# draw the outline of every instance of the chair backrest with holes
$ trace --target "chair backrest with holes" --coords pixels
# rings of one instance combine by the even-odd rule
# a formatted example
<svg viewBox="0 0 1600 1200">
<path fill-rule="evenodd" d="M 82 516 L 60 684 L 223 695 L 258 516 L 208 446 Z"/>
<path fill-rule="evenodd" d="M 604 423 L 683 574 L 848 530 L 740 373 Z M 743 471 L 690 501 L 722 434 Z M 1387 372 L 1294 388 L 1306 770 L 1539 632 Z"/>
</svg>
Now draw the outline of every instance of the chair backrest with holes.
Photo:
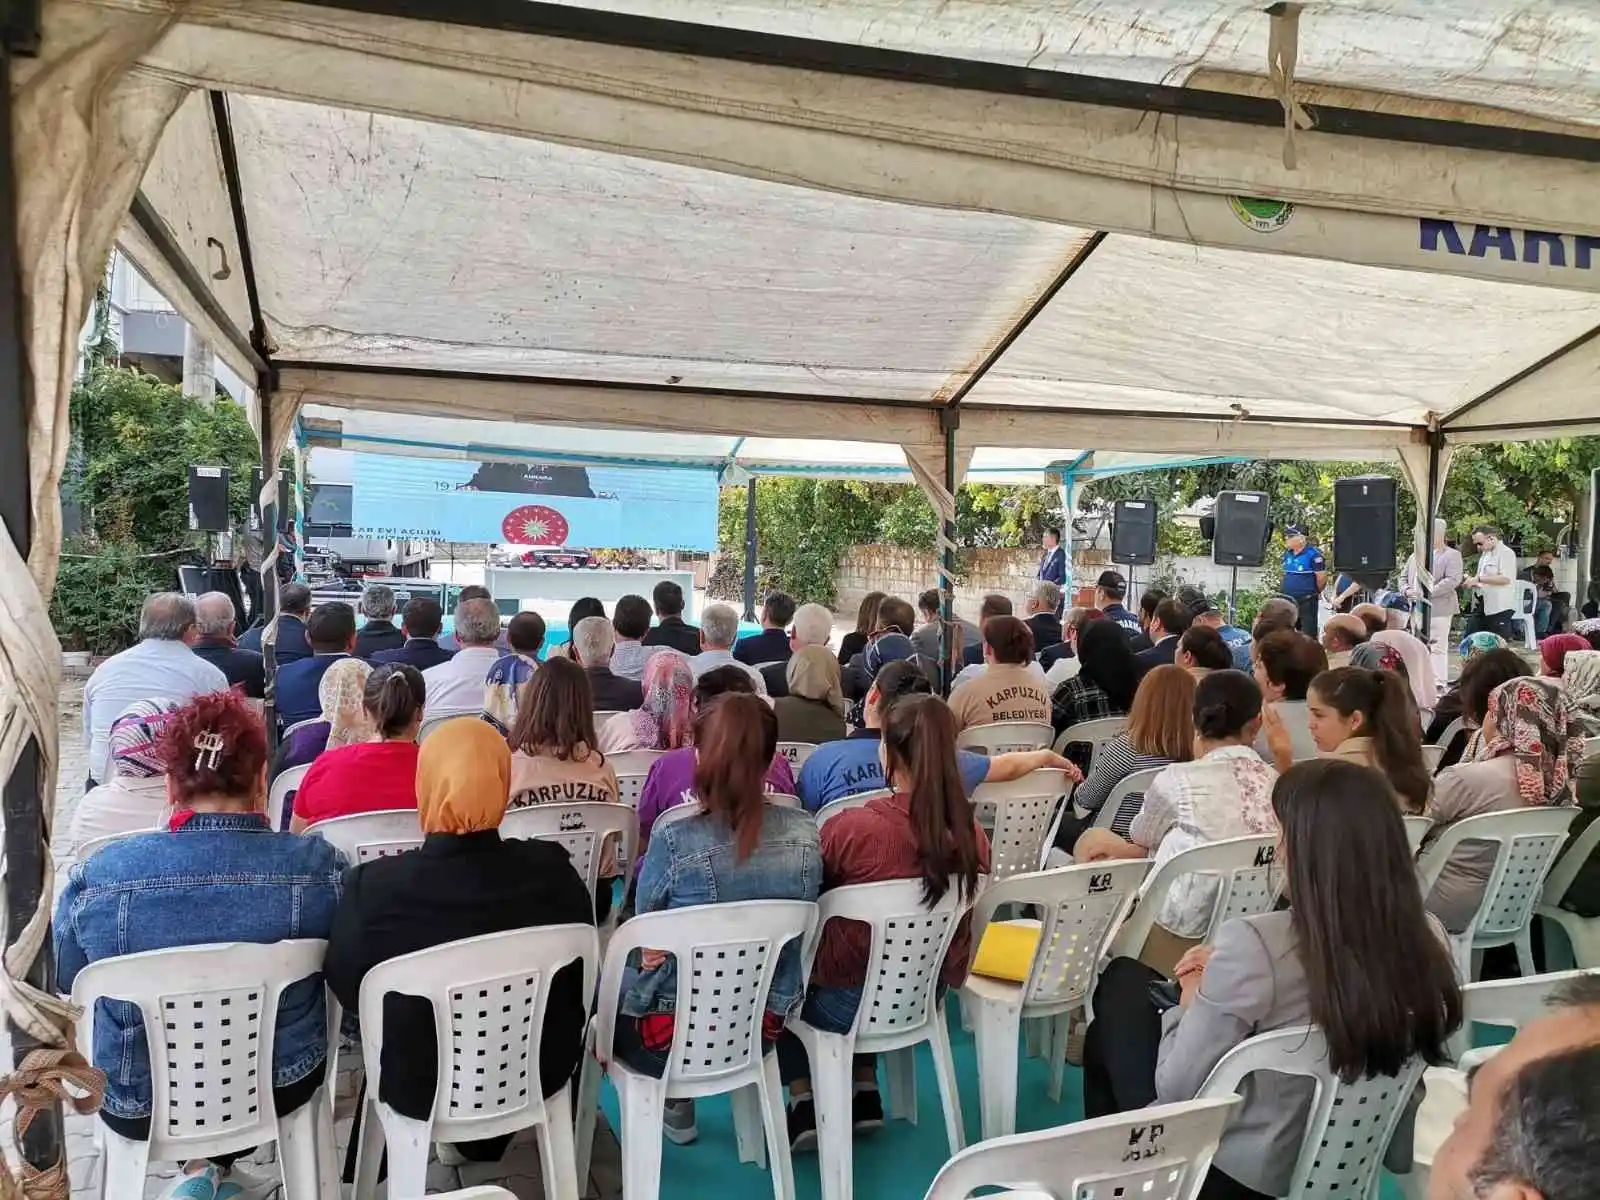
<svg viewBox="0 0 1600 1200">
<path fill-rule="evenodd" d="M 1548 874 L 1541 899 L 1543 905 L 1552 908 L 1559 908 L 1581 870 L 1596 853 L 1600 853 L 1600 819 L 1590 821 L 1588 826 L 1570 842 L 1561 854 Z M 81 849 L 78 855 L 83 856 Z"/>
<path fill-rule="evenodd" d="M 795 741 L 778 741 L 777 746 L 777 752 L 785 757 L 790 764 L 797 771 L 817 748 L 815 743 Z"/>
<path fill-rule="evenodd" d="M 1088 761 L 1092 761 L 1093 753 L 1104 743 L 1127 729 L 1128 717 L 1116 716 L 1075 723 L 1068 727 L 1053 743 L 1058 753 L 1064 753 L 1068 746 L 1076 744 L 1091 746 L 1091 753 Z"/>
<path fill-rule="evenodd" d="M 1495 860 L 1476 915 L 1469 928 L 1475 938 L 1513 936 L 1530 921 L 1570 825 L 1580 811 L 1574 807 L 1540 807 L 1485 814 L 1462 819 L 1447 826 L 1420 859 L 1419 868 L 1425 892 L 1431 891 L 1446 863 L 1464 842 L 1478 841 L 1495 843 Z"/>
<path fill-rule="evenodd" d="M 636 809 L 652 764 L 667 752 L 642 749 L 606 754 L 606 763 L 617 773 L 620 802 Z"/>
<path fill-rule="evenodd" d="M 962 731 L 958 737 L 958 748 L 992 756 L 1005 753 L 1043 749 L 1050 746 L 1054 734 L 1050 724 L 1030 722 L 999 722 L 991 724 L 972 726 Z"/>
<path fill-rule="evenodd" d="M 1465 730 L 1464 718 L 1458 717 L 1447 724 L 1434 744 L 1448 749 L 1454 738 Z"/>
<path fill-rule="evenodd" d="M 326 941 L 305 939 L 266 944 L 232 943 L 174 948 L 100 960 L 81 970 L 74 981 L 73 1002 L 93 1014 L 98 999 L 119 1000 L 139 1008 L 150 1053 L 153 1114 L 150 1155 L 158 1161 L 184 1160 L 235 1151 L 276 1139 L 276 1117 L 271 1103 L 273 1051 L 279 1000 L 286 987 L 320 973 L 326 953 Z M 93 1024 L 103 1013 L 78 1023 L 79 1048 L 92 1062 Z"/>
<path fill-rule="evenodd" d="M 304 831 L 307 835 L 321 837 L 340 850 L 352 865 L 413 850 L 422 844 L 423 838 L 416 809 L 402 809 L 357 814 L 329 819 L 309 826 Z"/>
<path fill-rule="evenodd" d="M 960 1152 L 947 1162 L 929 1187 L 925 1200 L 967 1200 L 975 1191 L 1004 1187 L 1009 1195 L 1045 1196 L 1068 1200 L 1197 1200 L 1225 1126 L 1240 1100 L 1235 1096 L 1151 1106 L 1129 1113 L 1091 1119 L 1037 1132 L 1016 1134 L 983 1141 Z"/>
<path fill-rule="evenodd" d="M 535 838 L 556 843 L 567 849 L 574 866 L 592 893 L 598 885 L 605 843 L 608 839 L 618 841 L 621 861 L 632 862 L 635 855 L 638 832 L 638 818 L 635 810 L 625 805 L 591 801 L 587 802 L 533 804 L 509 809 L 501 825 L 501 835 L 507 838 Z"/>
<path fill-rule="evenodd" d="M 871 928 L 871 946 L 854 1028 L 858 1038 L 888 1043 L 921 1031 L 937 1015 L 936 990 L 949 947 L 969 906 L 959 895 L 954 879 L 941 900 L 931 907 L 924 904 L 921 879 L 844 886 L 827 892 L 819 902 L 818 929 L 824 932 L 830 918 L 865 923 Z M 873 1052 L 870 1045 L 860 1053 Z"/>
<path fill-rule="evenodd" d="M 1112 953 L 1137 958 L 1167 896 L 1177 881 L 1195 873 L 1213 876 L 1217 880 L 1211 918 L 1201 940 L 1207 943 L 1225 920 L 1268 912 L 1277 901 L 1277 878 L 1274 872 L 1276 835 L 1261 835 L 1220 840 L 1186 850 L 1173 856 L 1149 877 L 1136 911 L 1117 934 Z"/>
<path fill-rule="evenodd" d="M 1585 970 L 1580 969 L 1543 974 L 1525 978 L 1468 983 L 1462 988 L 1464 1020 L 1468 1025 L 1477 1022 L 1516 1029 L 1549 1013 L 1548 1001 L 1557 990 L 1572 981 L 1600 974 L 1595 969 Z"/>
<path fill-rule="evenodd" d="M 1144 792 L 1165 767 L 1155 767 L 1132 772 L 1116 784 L 1098 811 L 1094 823 L 1094 827 L 1109 828 L 1116 826 L 1123 829 L 1128 828 L 1133 815 L 1142 803 Z M 1118 820 L 1124 806 L 1133 806 L 1133 811 L 1126 820 Z"/>
<path fill-rule="evenodd" d="M 276 823 L 275 827 L 284 830 L 288 828 L 287 815 L 292 813 L 292 799 L 313 764 L 308 763 L 285 769 L 272 781 L 269 791 L 267 814 L 269 820 Z"/>
<path fill-rule="evenodd" d="M 1433 826 L 1432 818 L 1422 815 L 1404 815 L 1403 820 L 1409 844 L 1413 854 L 1417 853 L 1423 841 Z"/>
<path fill-rule="evenodd" d="M 991 879 L 1001 879 L 1020 872 L 1038 870 L 1053 841 L 1054 833 L 1060 822 L 1065 798 L 1072 788 L 1065 771 L 1058 768 L 1042 768 L 1014 781 L 981 784 L 973 795 L 974 806 L 992 807 L 994 813 L 991 839 Z"/>
<path fill-rule="evenodd" d="M 888 789 L 877 789 L 843 796 L 824 805 L 816 811 L 815 815 L 819 827 L 832 818 L 840 813 L 863 806 L 873 799 L 890 797 L 893 793 Z"/>
<path fill-rule="evenodd" d="M 1080 1004 L 1092 989 L 1107 946 L 1126 917 L 1151 866 L 1147 860 L 1119 860 L 1076 865 L 1021 875 L 992 883 L 976 898 L 973 921 L 973 953 L 996 912 L 1014 904 L 1036 906 L 1040 917 L 1040 937 L 1023 990 L 1023 1007 L 1059 1011 Z"/>
<path fill-rule="evenodd" d="M 362 981 L 359 994 L 359 1019 L 370 1094 L 380 1095 L 384 996 L 392 992 L 430 1000 L 437 1030 L 438 1080 L 432 1111 L 431 1140 L 456 1142 L 501 1135 L 543 1120 L 544 1092 L 539 1074 L 540 1046 L 551 982 L 564 965 L 582 961 L 582 1002 L 586 1011 L 593 998 L 600 956 L 597 931 L 591 926 L 571 924 L 520 929 L 456 941 L 388 960 L 371 969 Z"/>
<path fill-rule="evenodd" d="M 1421 1058 L 1412 1059 L 1398 1074 L 1343 1082 L 1329 1069 L 1326 1040 L 1315 1027 L 1302 1026 L 1256 1035 L 1226 1053 L 1201 1088 L 1200 1096 L 1215 1098 L 1239 1092 L 1243 1080 L 1259 1070 L 1308 1077 L 1317 1083 L 1289 1194 L 1302 1200 L 1343 1200 L 1372 1196 L 1388 1143 L 1425 1065 Z"/>
<path fill-rule="evenodd" d="M 603 1045 L 613 1036 L 624 970 L 631 952 L 648 947 L 671 955 L 676 966 L 674 1039 L 667 1069 L 671 1096 L 686 1096 L 725 1092 L 728 1079 L 743 1076 L 751 1083 L 761 1067 L 761 1025 L 782 948 L 794 942 L 797 955 L 815 930 L 818 910 L 815 903 L 789 900 L 763 900 L 687 907 L 637 915 L 620 926 L 609 944 L 599 995 L 597 1035 Z"/>
<path fill-rule="evenodd" d="M 1420 747 L 1425 768 L 1430 775 L 1437 773 L 1448 748 L 1446 744 L 1425 744 Z"/>
</svg>

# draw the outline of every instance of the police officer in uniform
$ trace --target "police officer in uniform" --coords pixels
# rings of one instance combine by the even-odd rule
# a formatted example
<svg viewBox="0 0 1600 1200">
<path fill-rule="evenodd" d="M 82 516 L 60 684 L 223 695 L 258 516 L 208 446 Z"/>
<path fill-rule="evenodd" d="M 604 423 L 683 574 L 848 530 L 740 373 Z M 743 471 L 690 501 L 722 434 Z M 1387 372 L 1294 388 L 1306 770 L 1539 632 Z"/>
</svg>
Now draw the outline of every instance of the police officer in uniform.
<svg viewBox="0 0 1600 1200">
<path fill-rule="evenodd" d="M 1298 625 L 1300 632 L 1314 639 L 1319 638 L 1318 621 L 1318 607 L 1321 594 L 1326 584 L 1326 562 L 1323 553 L 1308 541 L 1307 532 L 1304 526 L 1292 525 L 1285 530 L 1285 549 L 1283 557 L 1283 593 L 1296 602 L 1298 609 Z"/>
</svg>

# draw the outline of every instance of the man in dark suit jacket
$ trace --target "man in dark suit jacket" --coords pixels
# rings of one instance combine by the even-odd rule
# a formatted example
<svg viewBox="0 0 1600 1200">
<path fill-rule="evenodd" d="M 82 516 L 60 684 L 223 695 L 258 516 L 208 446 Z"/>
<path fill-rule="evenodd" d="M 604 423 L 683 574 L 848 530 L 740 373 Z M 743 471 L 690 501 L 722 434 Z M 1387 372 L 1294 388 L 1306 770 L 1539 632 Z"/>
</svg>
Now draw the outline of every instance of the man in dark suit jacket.
<svg viewBox="0 0 1600 1200">
<path fill-rule="evenodd" d="M 1036 577 L 1040 581 L 1054 583 L 1057 588 L 1057 605 L 1051 612 L 1058 617 L 1062 615 L 1067 571 L 1066 550 L 1061 544 L 1061 530 L 1051 525 L 1045 532 L 1043 540 L 1043 552 Z"/>
<path fill-rule="evenodd" d="M 572 645 L 578 662 L 587 676 L 593 698 L 593 711 L 602 712 L 630 711 L 640 708 L 644 702 L 641 682 L 616 675 L 609 667 L 615 645 L 615 632 L 610 620 L 602 616 L 583 618 L 572 631 Z"/>
<path fill-rule="evenodd" d="M 1014 612 L 1012 601 L 1007 596 L 996 593 L 986 594 L 980 605 L 978 625 L 981 632 L 984 625 L 992 616 L 1011 616 Z M 962 662 L 964 666 L 981 665 L 984 661 L 984 644 L 980 638 L 979 642 L 964 647 Z"/>
<path fill-rule="evenodd" d="M 349 657 L 355 643 L 356 631 L 355 613 L 350 605 L 340 602 L 321 604 L 310 616 L 306 628 L 313 655 L 285 666 L 277 672 L 275 687 L 275 705 L 284 728 L 298 721 L 316 719 L 322 711 L 319 689 L 322 678 L 334 663 Z"/>
<path fill-rule="evenodd" d="M 1031 588 L 1027 604 L 1028 615 L 1024 622 L 1033 634 L 1036 651 L 1041 652 L 1063 641 L 1062 623 L 1057 614 L 1061 599 L 1061 590 L 1058 584 L 1040 578 Z"/>
<path fill-rule="evenodd" d="M 743 636 L 735 645 L 733 653 L 736 660 L 747 665 L 758 667 L 773 663 L 786 663 L 792 655 L 788 627 L 795 616 L 796 606 L 792 598 L 781 592 L 772 592 L 765 598 L 762 614 L 763 629 L 759 634 Z"/>
<path fill-rule="evenodd" d="M 390 663 L 410 665 L 421 671 L 450 660 L 453 656 L 452 652 L 441 647 L 438 637 L 442 624 L 442 609 L 436 597 L 418 596 L 409 600 L 402 610 L 403 631 L 407 638 L 400 648 L 374 652 L 371 661 L 374 666 Z"/>
<path fill-rule="evenodd" d="M 311 591 L 306 585 L 288 582 L 280 587 L 274 662 L 279 666 L 312 656 L 312 650 L 307 639 L 305 621 L 311 608 Z M 246 631 L 238 640 L 238 648 L 261 653 L 264 623 Z"/>
<path fill-rule="evenodd" d="M 1179 640 L 1192 623 L 1193 615 L 1190 609 L 1176 599 L 1169 597 L 1158 602 L 1150 622 L 1149 633 L 1151 647 L 1134 654 L 1142 675 L 1157 666 L 1174 663 Z"/>
<path fill-rule="evenodd" d="M 237 648 L 233 634 L 236 618 L 235 609 L 230 597 L 221 591 L 202 594 L 195 602 L 197 639 L 191 648 L 195 654 L 221 669 L 231 686 L 241 689 L 247 697 L 261 699 L 264 695 L 264 663 L 262 654 Z"/>
<path fill-rule="evenodd" d="M 406 643 L 405 634 L 394 625 L 395 597 L 393 589 L 387 585 L 373 584 L 366 589 L 361 598 L 361 610 L 367 619 L 357 634 L 355 656 L 368 661 L 379 651 L 398 649 Z"/>
<path fill-rule="evenodd" d="M 663 580 L 656 585 L 652 592 L 653 605 L 659 622 L 641 639 L 644 646 L 665 646 L 691 657 L 699 654 L 701 650 L 699 630 L 685 623 L 682 618 L 685 604 L 682 588 L 675 582 Z"/>
</svg>

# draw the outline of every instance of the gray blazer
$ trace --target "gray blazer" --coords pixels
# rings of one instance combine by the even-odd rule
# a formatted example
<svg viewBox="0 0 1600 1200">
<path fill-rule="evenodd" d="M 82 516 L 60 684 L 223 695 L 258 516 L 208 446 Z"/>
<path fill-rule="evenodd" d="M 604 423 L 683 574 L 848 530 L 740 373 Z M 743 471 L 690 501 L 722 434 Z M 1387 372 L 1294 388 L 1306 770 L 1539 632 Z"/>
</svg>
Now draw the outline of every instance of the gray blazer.
<svg viewBox="0 0 1600 1200">
<path fill-rule="evenodd" d="M 910 637 L 916 653 L 935 663 L 939 663 L 939 624 L 935 621 L 930 621 L 917 628 Z M 960 619 L 963 632 L 963 652 L 967 646 L 981 641 L 981 633 L 972 622 Z"/>
<path fill-rule="evenodd" d="M 1200 990 L 1187 1008 L 1171 1008 L 1165 1015 L 1155 1083 L 1159 1103 L 1193 1099 L 1216 1065 L 1228 1051 L 1256 1034 L 1311 1023 L 1307 981 L 1296 952 L 1290 913 L 1284 911 L 1228 921 L 1218 929 Z M 1311 1079 L 1263 1072 L 1253 1075 L 1242 1084 L 1243 1104 L 1229 1123 L 1214 1160 L 1217 1168 L 1245 1186 L 1276 1197 L 1287 1194 L 1315 1090 Z"/>
</svg>

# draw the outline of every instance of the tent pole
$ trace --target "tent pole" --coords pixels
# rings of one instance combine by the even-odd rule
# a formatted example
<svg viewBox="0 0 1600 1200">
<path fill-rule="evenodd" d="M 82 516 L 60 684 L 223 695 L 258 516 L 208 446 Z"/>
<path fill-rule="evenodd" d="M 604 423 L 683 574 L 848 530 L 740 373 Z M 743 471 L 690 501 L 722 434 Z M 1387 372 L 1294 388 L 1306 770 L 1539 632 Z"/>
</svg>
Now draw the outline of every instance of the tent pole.
<svg viewBox="0 0 1600 1200">
<path fill-rule="evenodd" d="M 29 396 L 31 384 L 22 325 L 22 283 L 18 256 L 15 164 L 13 159 L 9 44 L 0 41 L 0 518 L 22 558 L 29 556 L 33 536 L 29 460 Z M 4 885 L 7 916 L 6 943 L 10 947 L 33 918 L 40 905 L 52 901 L 44 892 L 46 857 L 49 851 L 42 792 L 43 766 L 38 742 L 30 736 L 22 747 L 13 772 L 3 787 L 5 874 Z M 63 1128 L 60 1101 L 44 1101 L 24 1136 L 22 1150 L 27 1162 L 43 1172 L 63 1160 Z M 24 980 L 47 993 L 55 992 L 53 940 L 47 927 L 44 941 Z M 8 1021 L 14 1067 L 41 1044 Z"/>
<path fill-rule="evenodd" d="M 263 560 L 261 574 L 264 619 L 269 626 L 278 614 L 279 584 L 276 556 L 279 545 L 279 528 L 277 472 L 272 450 L 273 377 L 269 370 L 258 378 L 258 403 L 260 418 L 261 471 L 268 500 L 261 506 L 263 517 Z M 275 637 L 269 642 L 264 633 L 262 640 L 265 673 L 264 692 L 264 718 L 269 749 L 276 748 L 275 690 L 277 666 Z M 275 814 L 269 814 L 269 819 L 275 819 Z"/>
<path fill-rule="evenodd" d="M 1443 433 L 1433 429 L 1428 436 L 1429 450 L 1425 502 L 1426 508 L 1423 520 L 1424 549 L 1422 562 L 1431 578 L 1433 572 L 1435 547 L 1434 523 L 1439 502 L 1440 481 L 1439 476 L 1440 454 L 1444 439 Z M 1430 641 L 1432 634 L 1433 606 L 1431 602 L 1423 606 L 1422 638 L 1426 642 Z"/>
<path fill-rule="evenodd" d="M 943 693 L 948 698 L 956 674 L 959 670 L 964 638 L 957 635 L 953 597 L 955 566 L 955 543 L 956 531 L 953 506 L 950 516 L 942 521 L 943 548 L 938 571 L 941 600 L 941 625 L 940 654 L 943 669 L 940 673 Z M 945 491 L 954 499 L 957 483 L 957 456 L 956 435 L 960 422 L 960 411 L 952 405 L 940 409 L 940 422 L 943 434 L 943 483 Z"/>
<path fill-rule="evenodd" d="M 747 483 L 744 557 L 745 555 L 743 588 L 744 608 L 742 620 L 755 621 L 756 565 L 758 550 L 757 519 L 757 481 L 753 476 Z"/>
</svg>

